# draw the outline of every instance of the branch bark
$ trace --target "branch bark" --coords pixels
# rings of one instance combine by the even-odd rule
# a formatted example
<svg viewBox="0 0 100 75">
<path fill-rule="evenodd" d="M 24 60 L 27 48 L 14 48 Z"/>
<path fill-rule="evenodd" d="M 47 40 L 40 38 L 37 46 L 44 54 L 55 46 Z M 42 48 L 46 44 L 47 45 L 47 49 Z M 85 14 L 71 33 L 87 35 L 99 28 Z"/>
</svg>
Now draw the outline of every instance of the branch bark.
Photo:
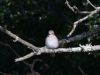
<svg viewBox="0 0 100 75">
<path fill-rule="evenodd" d="M 40 47 L 37 47 L 34 45 L 22 39 L 16 35 L 14 34 L 10 31 L 6 29 L 4 29 L 1 25 L 0 27 L 0 31 L 1 31 L 8 35 L 14 39 L 15 39 L 14 42 L 19 42 L 26 46 L 32 50 L 34 50 L 32 52 L 22 57 L 17 58 L 16 57 L 15 62 L 22 61 L 31 57 L 35 55 L 39 55 L 43 53 L 55 53 L 70 52 L 87 52 L 91 51 L 100 50 L 100 45 L 93 46 L 89 45 L 77 47 L 69 48 L 64 48 L 52 49 L 48 49 L 44 47 L 38 48 Z M 59 40 L 62 42 L 63 40 L 66 44 L 67 43 L 83 39 L 84 38 L 85 38 L 98 33 L 100 32 L 100 27 L 99 27 L 95 29 L 92 30 L 92 31 L 81 33 L 83 34 L 77 35 L 76 36 L 66 39 Z M 76 28 L 78 24 L 86 20 L 90 17 L 93 16 L 93 15 L 98 13 L 99 11 L 100 13 L 100 7 L 97 7 L 93 6 L 93 4 L 88 0 L 87 0 L 91 6 L 95 8 L 96 9 L 90 12 L 89 13 L 88 15 L 78 20 L 73 23 L 73 27 L 69 34 L 67 35 L 68 37 L 72 35 Z M 70 9 L 74 12 L 75 12 L 75 9 L 74 8 L 70 6 L 69 2 L 66 0 L 66 3 Z"/>
<path fill-rule="evenodd" d="M 97 28 L 94 28 L 90 31 L 84 32 L 78 35 L 71 37 L 67 39 L 63 39 L 58 42 L 60 43 L 68 43 L 78 41 L 91 36 L 93 37 L 95 35 L 100 34 L 99 31 L 100 33 L 100 27 L 95 27 Z"/>
<path fill-rule="evenodd" d="M 78 24 L 86 20 L 90 17 L 93 16 L 93 15 L 98 13 L 99 11 L 100 13 L 100 7 L 97 7 L 95 10 L 90 12 L 90 14 L 78 20 L 73 23 L 73 28 L 72 29 L 67 36 L 68 37 L 70 37 L 72 35 L 76 28 Z"/>
<path fill-rule="evenodd" d="M 1 26 L 0 27 L 0 31 L 1 31 L 8 35 L 14 39 L 15 39 L 14 42 L 19 42 L 26 46 L 34 51 L 38 49 L 39 48 L 30 43 L 22 39 L 16 35 L 14 34 L 10 31 L 6 29 Z"/>
<path fill-rule="evenodd" d="M 68 48 L 64 48 L 52 49 L 48 49 L 44 47 L 38 49 L 36 53 L 34 52 L 32 52 L 22 57 L 18 58 L 15 59 L 15 63 L 16 62 L 22 61 L 31 57 L 35 55 L 39 55 L 43 53 L 56 53 L 69 52 L 87 52 L 91 51 L 100 50 L 100 45 L 93 46 L 91 45 L 87 45 L 85 46 L 78 47 Z"/>
<path fill-rule="evenodd" d="M 21 43 L 29 48 L 33 50 L 32 52 L 22 57 L 17 58 L 16 57 L 15 62 L 22 61 L 31 57 L 35 55 L 39 55 L 43 53 L 54 53 L 67 52 L 82 52 L 80 51 L 84 50 L 84 52 L 98 50 L 100 50 L 100 45 L 94 46 L 86 46 L 80 47 L 66 48 L 50 49 L 44 48 L 46 47 L 40 47 L 42 48 L 37 47 L 30 43 L 22 39 L 8 30 L 3 28 L 4 27 L 0 26 L 0 31 L 4 32 L 5 33 L 11 37 L 15 39 L 17 39 L 15 40 Z M 95 29 L 94 29 L 90 32 L 84 33 L 80 35 L 78 35 L 74 37 L 70 38 L 67 40 L 65 39 L 64 41 L 67 43 L 72 42 L 76 40 L 80 40 L 78 39 L 82 40 L 80 39 L 90 36 L 94 34 L 96 34 L 100 32 L 100 27 L 99 27 Z M 61 41 L 63 41 L 62 39 Z"/>
<path fill-rule="evenodd" d="M 100 11 L 100 7 L 97 7 L 92 4 L 89 0 L 86 1 L 96 10 L 94 10 L 90 12 L 88 12 L 89 14 L 82 18 L 78 20 L 73 23 L 73 27 L 69 33 L 68 33 L 67 37 L 70 37 L 74 32 L 76 28 L 79 24 L 80 23 L 81 23 L 86 20 L 90 17 L 94 15 L 95 14 L 99 13 Z M 76 14 L 76 12 L 81 13 L 84 13 L 82 11 L 80 12 L 80 10 L 75 6 L 71 6 L 68 1 L 69 0 L 66 0 L 65 3 L 69 8 L 71 10 L 73 11 L 71 12 L 75 12 Z M 76 8 L 76 11 L 75 10 Z M 86 14 L 86 11 L 85 12 Z"/>
</svg>

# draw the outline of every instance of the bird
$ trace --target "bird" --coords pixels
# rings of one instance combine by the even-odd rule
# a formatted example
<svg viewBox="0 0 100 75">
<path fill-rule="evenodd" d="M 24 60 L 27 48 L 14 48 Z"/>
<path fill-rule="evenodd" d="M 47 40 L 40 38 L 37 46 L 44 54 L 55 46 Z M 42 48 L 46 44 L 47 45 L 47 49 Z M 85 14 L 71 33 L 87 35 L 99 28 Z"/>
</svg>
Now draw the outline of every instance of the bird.
<svg viewBox="0 0 100 75">
<path fill-rule="evenodd" d="M 50 49 L 54 49 L 58 48 L 59 44 L 58 38 L 56 36 L 53 30 L 49 30 L 48 33 L 48 34 L 45 40 L 45 44 L 46 48 Z"/>
</svg>

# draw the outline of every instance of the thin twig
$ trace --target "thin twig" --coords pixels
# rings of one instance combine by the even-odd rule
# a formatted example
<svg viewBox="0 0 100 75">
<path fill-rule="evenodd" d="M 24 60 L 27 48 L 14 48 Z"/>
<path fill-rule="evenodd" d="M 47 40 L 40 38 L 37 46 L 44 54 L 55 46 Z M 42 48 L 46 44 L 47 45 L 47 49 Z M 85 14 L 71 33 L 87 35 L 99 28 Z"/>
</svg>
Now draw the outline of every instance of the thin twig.
<svg viewBox="0 0 100 75">
<path fill-rule="evenodd" d="M 97 7 L 93 5 L 90 1 L 91 0 L 87 0 L 87 1 L 95 10 Z"/>
<path fill-rule="evenodd" d="M 77 13 L 84 14 L 90 14 L 90 11 L 80 11 Z"/>
<path fill-rule="evenodd" d="M 72 12 L 76 13 L 85 14 L 89 14 L 91 12 L 87 11 L 81 11 L 75 6 L 71 6 L 69 2 L 67 1 L 69 0 L 66 0 L 65 3 L 69 8 Z"/>
<path fill-rule="evenodd" d="M 79 65 L 78 67 L 79 71 L 83 74 L 81 75 L 88 75 L 86 74 L 85 73 Z"/>
<path fill-rule="evenodd" d="M 73 6 L 73 7 L 69 4 L 68 0 L 66 0 L 65 3 L 65 5 L 66 3 L 69 8 L 70 9 L 74 12 L 76 12 L 77 10 L 77 13 L 81 13 L 90 14 L 78 20 L 73 23 L 73 28 L 72 29 L 67 36 L 68 37 L 70 37 L 74 32 L 78 24 L 86 20 L 90 17 L 99 12 L 100 12 L 100 7 L 96 7 L 88 0 L 87 1 L 94 9 L 95 7 L 95 10 L 90 12 L 86 12 L 82 11 L 84 12 L 80 11 L 79 10 L 76 6 Z M 76 11 L 75 10 L 76 8 Z"/>
<path fill-rule="evenodd" d="M 43 61 L 40 59 L 36 59 L 32 61 L 34 62 L 31 64 L 30 65 L 30 69 L 32 73 L 32 75 L 41 75 L 39 73 L 34 70 L 34 67 L 36 63 L 36 62 L 40 61 L 39 62 Z"/>
<path fill-rule="evenodd" d="M 72 7 L 71 6 L 67 0 L 66 0 L 65 5 L 66 3 L 68 7 L 74 12 L 74 8 Z"/>
<path fill-rule="evenodd" d="M 97 7 L 96 10 L 92 11 L 91 12 L 90 14 L 78 20 L 73 23 L 73 28 L 72 29 L 67 36 L 68 37 L 70 37 L 74 32 L 78 24 L 86 20 L 90 17 L 93 16 L 93 15 L 98 13 L 99 11 L 100 13 L 100 7 Z"/>
</svg>

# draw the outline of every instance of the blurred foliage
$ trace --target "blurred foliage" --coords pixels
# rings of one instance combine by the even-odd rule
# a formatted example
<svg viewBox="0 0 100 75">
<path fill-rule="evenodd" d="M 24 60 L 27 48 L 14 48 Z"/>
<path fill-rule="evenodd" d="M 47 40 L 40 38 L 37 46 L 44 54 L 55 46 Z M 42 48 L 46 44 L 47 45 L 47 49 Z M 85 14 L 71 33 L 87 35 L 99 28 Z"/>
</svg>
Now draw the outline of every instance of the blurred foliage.
<svg viewBox="0 0 100 75">
<path fill-rule="evenodd" d="M 59 39 L 65 38 L 68 33 L 71 29 L 74 21 L 75 21 L 81 18 L 86 15 L 78 14 L 76 14 L 71 11 L 65 4 L 65 0 L 0 0 L 0 25 L 11 31 L 20 37 L 37 46 L 44 46 L 45 37 L 47 36 L 48 30 L 53 29 Z M 35 56 L 27 60 L 27 62 L 32 63 L 32 61 L 36 59 L 40 59 L 44 61 L 36 63 L 35 68 L 36 71 L 40 73 L 40 75 L 70 75 L 77 74 L 75 75 L 81 74 L 82 75 L 81 70 L 80 72 L 79 67 L 88 75 L 96 75 L 100 74 L 100 64 L 99 57 L 100 59 L 100 54 L 97 50 L 96 52 L 88 53 L 81 53 L 83 52 L 77 53 L 66 53 L 56 54 L 53 58 L 51 55 L 47 54 L 43 54 L 39 56 Z M 11 73 L 15 75 L 25 75 L 30 72 L 30 69 L 25 64 L 21 62 L 15 63 L 14 60 L 17 56 L 15 55 L 15 51 L 22 56 L 30 52 L 32 50 L 27 49 L 26 47 L 19 43 L 14 43 L 12 42 L 12 38 L 8 36 L 1 32 L 0 33 L 0 72 Z M 91 17 L 90 18 L 79 25 L 73 35 L 73 36 L 89 30 L 92 30 L 93 27 L 96 27 L 100 25 L 100 14 L 98 13 Z M 95 10 L 85 1 L 87 0 L 69 0 L 69 1 L 72 6 L 75 5 L 77 6 L 79 10 L 84 11 L 90 11 Z M 98 35 L 94 37 L 89 37 L 90 40 L 84 39 L 80 41 L 73 43 L 71 43 L 65 47 L 69 47 L 78 46 L 78 44 L 85 44 L 90 43 L 95 44 L 99 44 L 100 37 Z M 92 3 L 96 6 L 100 6 L 100 0 L 91 0 Z"/>
</svg>

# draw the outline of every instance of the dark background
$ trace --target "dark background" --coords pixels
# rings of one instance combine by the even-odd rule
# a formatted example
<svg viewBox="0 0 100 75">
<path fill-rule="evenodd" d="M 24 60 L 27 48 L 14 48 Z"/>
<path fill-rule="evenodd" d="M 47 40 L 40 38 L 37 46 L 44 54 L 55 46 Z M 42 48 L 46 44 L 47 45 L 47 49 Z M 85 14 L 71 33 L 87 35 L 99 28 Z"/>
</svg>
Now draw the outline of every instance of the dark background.
<svg viewBox="0 0 100 75">
<path fill-rule="evenodd" d="M 65 4 L 65 0 L 0 0 L 0 25 L 9 30 L 23 39 L 35 45 L 36 46 L 40 47 L 44 46 L 45 41 L 45 37 L 47 36 L 49 30 L 51 29 L 55 31 L 55 33 L 59 39 L 64 39 L 68 33 L 72 28 L 74 20 L 75 21 L 87 15 L 83 14 L 81 14 L 72 12 Z M 99 75 L 100 73 L 100 55 L 99 51 L 94 51 L 96 52 L 92 52 L 84 53 L 83 52 L 77 53 L 65 53 L 55 54 L 55 56 L 53 56 L 50 54 L 43 54 L 38 56 L 34 56 L 26 61 L 31 64 L 34 60 L 38 59 L 42 60 L 41 62 L 37 62 L 34 67 L 35 72 L 36 71 L 42 75 L 88 75 Z M 23 56 L 32 51 L 26 48 L 28 47 L 26 47 L 19 43 L 15 43 L 12 41 L 13 39 L 7 35 L 1 32 L 0 33 L 0 73 L 2 72 L 14 75 L 26 75 L 31 72 L 28 66 L 23 63 L 24 62 L 19 62 L 15 63 L 14 60 L 14 59 L 18 57 L 16 56 L 15 51 L 22 56 Z M 83 33 L 84 32 L 90 30 L 95 26 L 93 25 L 98 25 L 99 27 L 100 21 L 100 15 L 99 13 L 91 17 L 87 20 L 79 24 L 79 25 L 76 29 L 76 30 L 72 36 Z M 73 7 L 73 5 L 77 6 L 79 10 L 84 11 L 91 11 L 95 10 L 85 1 L 87 0 L 69 0 L 70 3 Z M 80 41 L 69 43 L 69 45 L 64 46 L 67 47 L 72 47 L 79 46 L 79 44 L 85 44 L 90 43 L 93 45 L 95 45 L 100 44 L 99 41 L 100 40 L 99 36 L 94 36 L 96 37 L 88 37 L 90 38 L 90 42 L 87 38 Z M 100 0 L 91 0 L 92 3 L 96 6 L 100 6 Z M 86 74 L 82 74 L 82 70 L 84 73 Z"/>
</svg>

